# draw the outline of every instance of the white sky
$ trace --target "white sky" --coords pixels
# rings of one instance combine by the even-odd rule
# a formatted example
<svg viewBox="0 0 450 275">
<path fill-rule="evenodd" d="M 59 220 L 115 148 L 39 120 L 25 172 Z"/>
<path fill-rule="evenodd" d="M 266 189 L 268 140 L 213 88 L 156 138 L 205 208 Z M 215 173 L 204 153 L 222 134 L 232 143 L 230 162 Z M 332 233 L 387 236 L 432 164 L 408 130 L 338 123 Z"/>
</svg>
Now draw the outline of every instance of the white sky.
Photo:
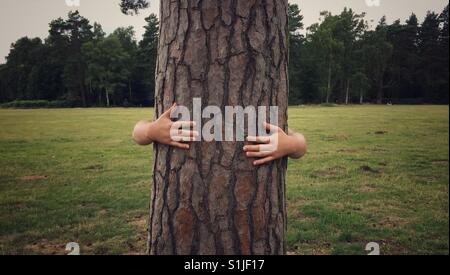
<svg viewBox="0 0 450 275">
<path fill-rule="evenodd" d="M 48 34 L 48 25 L 50 21 L 59 17 L 65 17 L 71 9 L 78 9 L 83 16 L 89 19 L 91 23 L 98 22 L 102 24 L 104 30 L 109 33 L 119 26 L 134 26 L 138 40 L 142 36 L 145 17 L 149 14 L 159 12 L 159 0 L 151 0 L 151 7 L 143 12 L 138 16 L 128 16 L 122 15 L 118 6 L 119 0 L 80 0 L 80 7 L 70 7 L 65 3 L 72 0 L 0 0 L 0 63 L 4 63 L 4 57 L 8 54 L 11 43 L 24 36 L 45 38 Z M 345 7 L 353 8 L 357 12 L 367 12 L 367 20 L 374 20 L 374 25 L 385 14 L 389 22 L 400 18 L 403 22 L 413 11 L 422 20 L 428 10 L 439 12 L 449 3 L 445 0 L 380 0 L 380 6 L 369 7 L 366 3 L 374 0 L 292 0 L 289 2 L 299 4 L 303 14 L 306 27 L 318 21 L 320 11 L 327 10 L 334 14 L 339 13 Z"/>
</svg>

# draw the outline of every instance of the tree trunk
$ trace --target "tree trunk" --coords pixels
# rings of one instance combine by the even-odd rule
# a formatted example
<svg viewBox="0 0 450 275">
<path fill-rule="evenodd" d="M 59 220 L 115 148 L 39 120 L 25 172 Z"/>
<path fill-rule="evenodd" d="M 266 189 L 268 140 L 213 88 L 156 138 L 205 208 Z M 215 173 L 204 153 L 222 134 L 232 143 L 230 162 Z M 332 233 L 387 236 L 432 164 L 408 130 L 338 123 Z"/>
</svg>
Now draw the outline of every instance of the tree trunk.
<svg viewBox="0 0 450 275">
<path fill-rule="evenodd" d="M 82 65 L 79 65 L 79 81 L 80 95 L 82 102 L 83 107 L 87 107 L 86 91 L 85 82 L 85 76 Z"/>
<path fill-rule="evenodd" d="M 349 104 L 349 100 L 350 84 L 350 79 L 347 79 L 346 84 L 346 89 L 345 104 L 347 105 Z"/>
<path fill-rule="evenodd" d="M 244 142 L 195 142 L 189 152 L 156 144 L 155 150 L 152 193 L 150 207 L 148 253 L 153 255 L 168 254 L 207 254 L 211 255 L 262 254 L 285 254 L 284 238 L 286 227 L 285 192 L 285 176 L 287 159 L 283 159 L 258 168 L 252 167 L 252 160 L 247 159 L 243 151 Z M 210 105 L 219 106 L 224 113 L 225 106 L 279 106 L 279 127 L 287 128 L 288 75 L 287 70 L 288 51 L 287 44 L 287 0 L 192 0 L 170 1 L 161 0 L 160 35 L 156 81 L 156 115 L 158 116 L 175 102 L 191 109 L 193 98 L 201 98 L 203 106 Z"/>
<path fill-rule="evenodd" d="M 384 96 L 384 85 L 383 80 L 380 80 L 379 82 L 377 94 L 377 104 L 383 104 Z"/>
<path fill-rule="evenodd" d="M 361 105 L 364 104 L 364 95 L 361 89 L 360 94 L 360 103 Z"/>
<path fill-rule="evenodd" d="M 98 101 L 99 107 L 103 106 L 102 101 L 102 94 L 101 89 L 98 93 Z"/>
<path fill-rule="evenodd" d="M 109 93 L 108 89 L 105 89 L 106 103 L 107 101 L 107 107 L 110 107 L 110 102 Z"/>
<path fill-rule="evenodd" d="M 328 82 L 327 87 L 326 102 L 328 105 L 330 98 L 331 92 L 331 88 L 332 72 L 332 57 L 330 53 L 329 67 L 328 70 Z"/>
<path fill-rule="evenodd" d="M 128 83 L 129 93 L 129 101 L 131 104 L 132 100 L 132 91 L 131 80 L 130 78 Z"/>
<path fill-rule="evenodd" d="M 84 86 L 81 86 L 80 84 L 80 90 L 81 94 L 82 104 L 83 107 L 87 107 L 86 93 L 85 90 Z"/>
</svg>

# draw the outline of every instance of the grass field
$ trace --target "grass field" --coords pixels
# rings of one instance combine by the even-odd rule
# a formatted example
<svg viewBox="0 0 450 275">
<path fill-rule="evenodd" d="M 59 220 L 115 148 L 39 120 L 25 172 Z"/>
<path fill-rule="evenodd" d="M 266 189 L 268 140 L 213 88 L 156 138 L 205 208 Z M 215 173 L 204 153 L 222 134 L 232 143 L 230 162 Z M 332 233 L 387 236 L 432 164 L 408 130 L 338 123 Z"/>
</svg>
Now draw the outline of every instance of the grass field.
<svg viewBox="0 0 450 275">
<path fill-rule="evenodd" d="M 449 108 L 445 106 L 353 106 L 329 108 L 311 107 L 290 109 L 290 127 L 304 133 L 308 138 L 310 149 L 308 156 L 299 161 L 290 161 L 287 179 L 288 227 L 287 241 L 290 254 L 365 254 L 364 247 L 369 242 L 379 242 L 382 254 L 449 254 Z M 139 254 L 145 251 L 147 214 L 150 190 L 150 176 L 152 160 L 151 147 L 141 148 L 134 145 L 130 138 L 132 127 L 139 119 L 152 117 L 152 110 L 132 109 L 3 110 L 0 116 L 0 254 L 65 254 L 65 244 L 72 241 L 80 243 L 82 254 Z"/>
</svg>

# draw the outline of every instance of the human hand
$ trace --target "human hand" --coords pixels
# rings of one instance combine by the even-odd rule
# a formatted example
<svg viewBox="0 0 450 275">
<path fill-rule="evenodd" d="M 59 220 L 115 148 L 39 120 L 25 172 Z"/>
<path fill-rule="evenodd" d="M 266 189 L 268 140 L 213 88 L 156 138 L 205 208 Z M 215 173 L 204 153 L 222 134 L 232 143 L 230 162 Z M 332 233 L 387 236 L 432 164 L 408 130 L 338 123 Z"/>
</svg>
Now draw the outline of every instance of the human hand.
<svg viewBox="0 0 450 275">
<path fill-rule="evenodd" d="M 299 136 L 292 136 L 287 134 L 280 128 L 274 125 L 265 122 L 266 129 L 271 131 L 272 135 L 270 136 L 250 136 L 245 140 L 256 144 L 243 146 L 248 158 L 257 158 L 253 163 L 256 166 L 262 165 L 287 156 L 296 156 L 299 150 L 302 150 L 304 141 L 299 139 Z"/>
<path fill-rule="evenodd" d="M 188 149 L 191 147 L 187 142 L 195 141 L 195 138 L 199 136 L 199 134 L 197 131 L 193 131 L 192 128 L 196 125 L 194 121 L 180 121 L 174 122 L 171 120 L 171 116 L 172 112 L 176 110 L 177 105 L 175 104 L 164 113 L 155 121 L 149 124 L 146 130 L 146 137 L 153 142 L 157 142 L 158 143 L 175 147 L 182 149 Z"/>
</svg>

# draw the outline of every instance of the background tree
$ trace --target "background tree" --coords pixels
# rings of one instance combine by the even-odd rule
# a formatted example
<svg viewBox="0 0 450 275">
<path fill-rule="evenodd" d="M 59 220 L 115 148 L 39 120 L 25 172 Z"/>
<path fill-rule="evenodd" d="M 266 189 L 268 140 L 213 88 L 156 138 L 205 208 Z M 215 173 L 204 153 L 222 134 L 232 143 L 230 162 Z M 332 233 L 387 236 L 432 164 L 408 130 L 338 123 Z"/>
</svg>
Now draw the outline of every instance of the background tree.
<svg viewBox="0 0 450 275">
<path fill-rule="evenodd" d="M 7 70 L 7 74 L 4 81 L 10 86 L 10 93 L 5 93 L 7 98 L 11 98 L 25 100 L 30 100 L 37 99 L 40 92 L 39 88 L 32 85 L 39 84 L 39 73 L 35 65 L 39 63 L 39 60 L 43 53 L 43 45 L 41 39 L 37 38 L 31 39 L 24 37 L 19 40 L 11 46 L 11 51 L 7 57 L 7 61 L 8 67 L 4 70 Z"/>
<path fill-rule="evenodd" d="M 299 13 L 301 12 L 298 5 L 294 4 L 293 5 L 289 4 L 288 17 L 289 15 L 289 50 L 290 54 L 289 63 L 289 76 L 290 80 L 289 93 L 289 102 L 292 104 L 298 104 L 302 102 L 301 87 L 301 79 L 297 76 L 302 74 L 301 69 L 302 71 L 301 60 L 302 58 L 301 53 L 302 53 L 301 49 L 304 37 L 298 32 L 303 28 L 303 16 Z"/>
<path fill-rule="evenodd" d="M 418 38 L 419 25 L 418 20 L 415 14 L 412 14 L 406 22 L 406 24 L 402 24 L 399 19 L 391 25 L 387 27 L 387 37 L 393 48 L 392 51 L 392 56 L 389 62 L 387 77 L 392 84 L 391 86 L 386 89 L 388 96 L 391 100 L 396 98 L 421 97 L 420 86 L 417 81 L 419 77 L 417 74 L 419 67 Z"/>
<path fill-rule="evenodd" d="M 364 36 L 364 53 L 366 68 L 366 74 L 371 81 L 371 85 L 375 90 L 375 97 L 377 104 L 382 104 L 384 100 L 385 82 L 386 74 L 391 56 L 392 56 L 393 47 L 387 38 L 387 27 L 384 16 L 375 30 L 366 32 Z"/>
<path fill-rule="evenodd" d="M 358 93 L 359 97 L 359 103 L 362 104 L 364 103 L 364 100 L 368 90 L 370 89 L 370 81 L 366 75 L 363 71 L 356 71 L 352 76 L 352 81 L 354 90 Z"/>
<path fill-rule="evenodd" d="M 103 102 L 102 90 L 98 88 L 101 85 L 96 81 L 98 81 L 98 77 L 95 72 L 103 68 L 97 67 L 96 68 L 97 64 L 91 63 L 88 57 L 86 57 L 86 44 L 92 43 L 92 46 L 96 46 L 101 41 L 103 41 L 106 36 L 106 34 L 103 30 L 102 26 L 99 23 L 95 22 L 93 26 L 93 33 L 92 40 L 83 44 L 82 48 L 82 52 L 85 59 L 88 65 L 88 68 L 85 81 L 87 86 L 89 87 L 89 99 L 90 105 L 105 106 Z"/>
<path fill-rule="evenodd" d="M 439 18 L 441 23 L 440 42 L 440 51 L 442 55 L 440 60 L 441 76 L 440 80 L 441 90 L 441 95 L 437 103 L 444 103 L 449 104 L 449 93 L 446 91 L 449 91 L 449 51 L 449 5 L 447 5 L 441 14 Z"/>
<path fill-rule="evenodd" d="M 304 24 L 302 22 L 304 18 L 298 5 L 296 4 L 289 4 L 288 9 L 288 16 L 289 22 L 288 20 L 289 28 L 289 32 L 291 36 L 295 36 L 298 35 L 298 31 L 302 29 L 303 29 Z"/>
<path fill-rule="evenodd" d="M 7 94 L 8 93 L 10 84 L 7 82 L 9 81 L 7 65 L 5 64 L 0 64 L 0 102 L 5 102 L 9 101 L 12 97 Z"/>
<path fill-rule="evenodd" d="M 423 94 L 429 102 L 438 102 L 442 99 L 448 102 L 448 90 L 443 91 L 448 85 L 448 80 L 443 79 L 447 76 L 446 70 L 448 73 L 448 54 L 442 51 L 446 48 L 441 46 L 446 42 L 442 43 L 446 36 L 448 40 L 448 34 L 443 34 L 440 27 L 442 27 L 438 14 L 431 12 L 429 12 L 425 18 L 419 33 L 419 44 L 420 64 L 419 68 L 420 82 Z"/>
<path fill-rule="evenodd" d="M 336 23 L 335 38 L 341 44 L 343 49 L 340 56 L 336 57 L 339 61 L 342 72 L 341 87 L 343 87 L 341 90 L 340 102 L 347 104 L 349 104 L 350 97 L 351 83 L 354 75 L 359 72 L 357 67 L 358 63 L 356 57 L 356 47 L 357 43 L 361 38 L 366 29 L 366 25 L 364 19 L 365 14 L 355 14 L 352 9 L 344 8 L 343 12 L 340 14 L 339 19 Z"/>
<path fill-rule="evenodd" d="M 112 35 L 116 37 L 119 41 L 123 50 L 126 54 L 127 58 L 123 61 L 125 66 L 122 69 L 123 76 L 126 81 L 122 86 L 122 94 L 119 95 L 119 98 L 124 98 L 124 105 L 126 105 L 130 102 L 132 102 L 134 98 L 133 94 L 132 73 L 135 69 L 136 65 L 136 58 L 138 47 L 135 37 L 135 32 L 132 26 L 124 28 L 122 27 L 115 30 Z"/>
<path fill-rule="evenodd" d="M 138 93 L 134 93 L 136 97 L 134 102 L 138 102 L 146 106 L 154 106 L 155 88 L 155 73 L 157 54 L 159 27 L 159 21 L 156 15 L 152 14 L 144 20 L 148 23 L 145 27 L 145 32 L 142 39 L 139 43 L 138 50 L 135 59 L 136 66 L 133 75 L 133 84 L 138 87 Z"/>
<path fill-rule="evenodd" d="M 106 106 L 111 107 L 111 96 L 114 104 L 116 101 L 116 93 L 123 87 L 123 83 L 127 83 L 129 71 L 126 70 L 126 66 L 129 61 L 129 56 L 125 49 L 124 49 L 118 36 L 113 34 L 101 40 L 97 43 L 90 42 L 84 43 L 82 51 L 88 63 L 88 74 L 90 78 L 90 82 L 98 89 L 104 91 L 106 100 Z"/>
<path fill-rule="evenodd" d="M 337 25 L 339 22 L 339 16 L 334 16 L 328 12 L 322 12 L 321 15 L 324 21 L 320 24 L 313 24 L 309 29 L 310 33 L 309 38 L 311 42 L 313 51 L 312 53 L 316 60 L 320 60 L 317 64 L 322 80 L 321 90 L 325 92 L 325 102 L 329 103 L 331 99 L 334 86 L 337 82 L 338 75 L 341 73 L 341 69 L 339 61 L 339 57 L 343 52 L 343 43 L 337 39 Z"/>
<path fill-rule="evenodd" d="M 69 12 L 68 19 L 64 21 L 64 20 L 60 18 L 51 22 L 50 25 L 50 32 L 49 43 L 55 45 L 57 57 L 63 70 L 62 74 L 62 78 L 71 100 L 80 100 L 83 106 L 87 106 L 87 99 L 85 83 L 85 71 L 87 66 L 81 53 L 82 44 L 93 38 L 92 27 L 87 19 L 81 16 L 78 11 L 74 12 Z"/>
</svg>

